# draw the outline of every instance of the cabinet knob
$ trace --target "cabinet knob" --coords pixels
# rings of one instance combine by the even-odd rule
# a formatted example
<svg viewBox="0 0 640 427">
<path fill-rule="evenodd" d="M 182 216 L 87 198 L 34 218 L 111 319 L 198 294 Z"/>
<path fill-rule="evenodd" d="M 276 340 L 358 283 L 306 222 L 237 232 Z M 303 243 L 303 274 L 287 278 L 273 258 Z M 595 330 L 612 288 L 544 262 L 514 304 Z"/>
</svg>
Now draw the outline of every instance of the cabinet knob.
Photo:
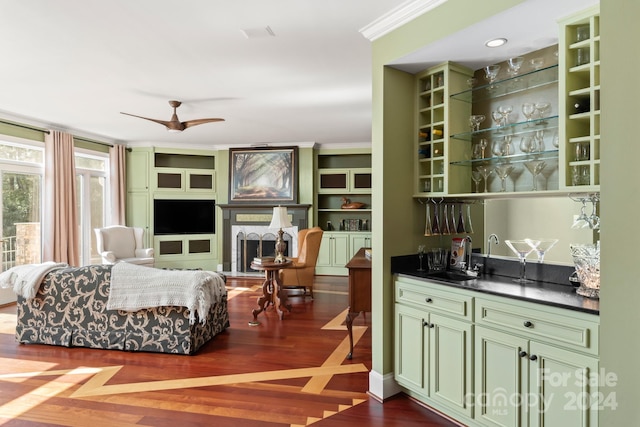
<svg viewBox="0 0 640 427">
<path fill-rule="evenodd" d="M 432 298 L 427 298 L 424 300 L 428 303 L 432 303 L 433 302 Z"/>
<path fill-rule="evenodd" d="M 519 353 L 519 356 L 522 357 L 526 357 L 527 355 L 527 353 L 526 352 L 521 350 Z"/>
<path fill-rule="evenodd" d="M 529 359 L 532 361 L 536 361 L 537 360 L 537 356 L 535 355 L 530 355 Z"/>
<path fill-rule="evenodd" d="M 429 327 L 429 323 L 423 320 L 423 327 Z"/>
<path fill-rule="evenodd" d="M 435 324 L 431 323 L 429 324 L 429 328 L 434 328 L 435 326 Z"/>
<path fill-rule="evenodd" d="M 529 328 L 533 326 L 533 323 L 529 321 L 525 321 L 524 324 L 525 327 Z"/>
</svg>

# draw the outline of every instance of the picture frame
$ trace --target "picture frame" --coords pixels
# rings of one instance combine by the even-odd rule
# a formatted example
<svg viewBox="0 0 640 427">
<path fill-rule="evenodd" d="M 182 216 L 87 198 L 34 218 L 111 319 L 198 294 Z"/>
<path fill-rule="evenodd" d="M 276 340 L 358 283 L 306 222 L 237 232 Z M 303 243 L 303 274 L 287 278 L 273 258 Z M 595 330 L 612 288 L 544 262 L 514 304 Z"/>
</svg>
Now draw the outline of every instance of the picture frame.
<svg viewBox="0 0 640 427">
<path fill-rule="evenodd" d="M 277 148 L 246 148 L 230 149 L 229 182 L 229 201 L 236 203 L 259 203 L 272 204 L 288 203 L 297 204 L 298 198 L 298 147 L 281 147 Z"/>
</svg>

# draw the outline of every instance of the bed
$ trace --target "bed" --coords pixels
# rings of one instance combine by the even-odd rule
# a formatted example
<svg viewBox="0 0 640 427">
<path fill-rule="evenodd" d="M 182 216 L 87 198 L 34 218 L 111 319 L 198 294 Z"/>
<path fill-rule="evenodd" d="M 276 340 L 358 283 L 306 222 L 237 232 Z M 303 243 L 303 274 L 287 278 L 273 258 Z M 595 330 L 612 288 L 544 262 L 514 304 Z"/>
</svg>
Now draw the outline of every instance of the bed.
<svg viewBox="0 0 640 427">
<path fill-rule="evenodd" d="M 219 289 L 219 298 L 212 302 L 205 313 L 199 313 L 199 318 L 194 322 L 194 312 L 185 306 L 170 305 L 146 308 L 133 311 L 107 309 L 111 287 L 112 265 L 91 265 L 80 267 L 70 267 L 53 269 L 46 274 L 32 299 L 18 295 L 16 337 L 18 342 L 24 344 L 45 344 L 70 347 L 83 347 L 103 349 L 168 353 L 192 355 L 205 344 L 229 326 L 226 289 Z M 225 282 L 223 275 L 211 272 L 210 286 L 223 287 Z M 137 267 L 152 270 L 159 270 L 148 267 Z"/>
</svg>

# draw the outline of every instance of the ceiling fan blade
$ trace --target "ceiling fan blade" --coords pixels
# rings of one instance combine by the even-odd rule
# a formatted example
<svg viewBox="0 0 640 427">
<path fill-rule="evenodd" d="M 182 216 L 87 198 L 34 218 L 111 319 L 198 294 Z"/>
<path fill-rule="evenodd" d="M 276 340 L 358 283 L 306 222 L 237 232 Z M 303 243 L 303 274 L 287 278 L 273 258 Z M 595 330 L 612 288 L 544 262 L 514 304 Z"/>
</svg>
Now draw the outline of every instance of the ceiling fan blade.
<svg viewBox="0 0 640 427">
<path fill-rule="evenodd" d="M 184 127 L 184 129 L 194 126 L 206 123 L 215 122 L 225 121 L 225 119 L 219 118 L 204 118 L 206 119 L 201 119 L 189 120 L 181 123 Z"/>
<path fill-rule="evenodd" d="M 168 127 L 170 126 L 172 122 L 168 121 L 161 120 L 149 118 L 141 116 L 131 114 L 127 113 L 121 112 L 121 114 L 127 115 L 143 119 L 151 121 L 156 123 L 161 124 Z"/>
</svg>

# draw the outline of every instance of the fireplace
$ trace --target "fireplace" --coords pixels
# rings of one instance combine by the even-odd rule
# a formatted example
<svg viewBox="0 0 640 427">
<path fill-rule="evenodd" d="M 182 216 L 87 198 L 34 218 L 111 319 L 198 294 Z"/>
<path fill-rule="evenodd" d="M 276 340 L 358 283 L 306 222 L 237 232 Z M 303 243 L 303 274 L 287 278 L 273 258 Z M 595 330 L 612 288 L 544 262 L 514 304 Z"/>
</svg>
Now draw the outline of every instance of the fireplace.
<svg viewBox="0 0 640 427">
<path fill-rule="evenodd" d="M 217 205 L 222 211 L 223 222 L 222 227 L 222 256 L 223 270 L 233 272 L 254 271 L 250 269 L 244 271 L 242 261 L 246 258 L 250 264 L 256 250 L 261 249 L 262 256 L 270 256 L 274 249 L 268 249 L 276 237 L 277 230 L 269 229 L 274 205 L 259 205 L 253 204 L 234 203 Z M 299 230 L 308 228 L 308 212 L 312 205 L 304 204 L 282 205 L 286 207 L 293 227 L 286 229 L 284 237 L 287 244 L 287 256 L 295 256 L 297 252 L 297 234 Z M 239 239 L 239 233 L 247 242 L 254 241 L 250 249 Z"/>
<path fill-rule="evenodd" d="M 275 248 L 276 232 L 266 226 L 232 226 L 232 246 L 231 251 L 232 263 L 231 272 L 256 272 L 257 270 L 251 269 L 250 264 L 254 257 L 267 256 L 275 256 Z M 287 246 L 284 256 L 290 256 L 297 253 L 297 237 L 298 227 L 293 227 L 286 230 L 283 236 Z"/>
</svg>

